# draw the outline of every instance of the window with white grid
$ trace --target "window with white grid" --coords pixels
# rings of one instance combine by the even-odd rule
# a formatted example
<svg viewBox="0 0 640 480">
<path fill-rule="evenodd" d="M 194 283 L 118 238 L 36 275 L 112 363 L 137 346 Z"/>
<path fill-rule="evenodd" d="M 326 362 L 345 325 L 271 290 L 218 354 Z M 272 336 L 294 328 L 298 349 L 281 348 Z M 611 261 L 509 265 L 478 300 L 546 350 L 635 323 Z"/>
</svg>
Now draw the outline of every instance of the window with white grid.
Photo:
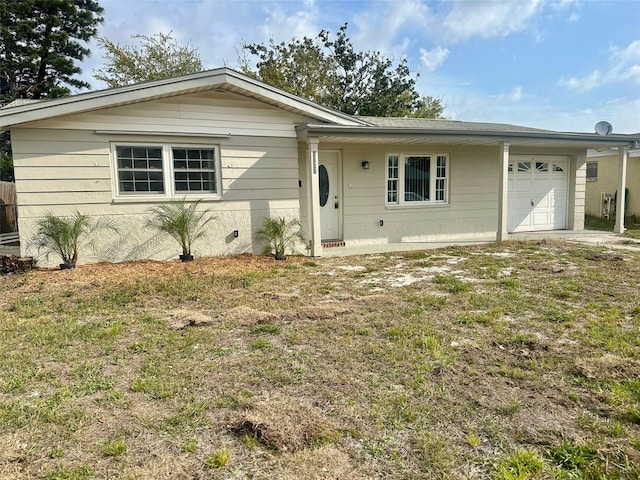
<svg viewBox="0 0 640 480">
<path fill-rule="evenodd" d="M 192 195 L 203 197 L 218 197 L 221 193 L 220 162 L 218 146 L 188 146 L 163 144 L 159 145 L 120 144 L 112 146 L 117 179 L 115 196 L 127 197 L 140 196 L 162 196 L 167 197 Z"/>
<path fill-rule="evenodd" d="M 176 192 L 185 193 L 201 192 L 212 193 L 216 193 L 217 184 L 216 179 L 215 149 L 173 147 L 172 152 L 174 176 L 174 187 Z"/>
<path fill-rule="evenodd" d="M 388 155 L 387 180 L 387 203 L 397 203 L 398 201 L 398 155 Z"/>
<path fill-rule="evenodd" d="M 386 204 L 391 205 L 412 205 L 444 203 L 448 202 L 448 156 L 444 154 L 388 154 L 387 159 L 387 197 Z"/>
</svg>

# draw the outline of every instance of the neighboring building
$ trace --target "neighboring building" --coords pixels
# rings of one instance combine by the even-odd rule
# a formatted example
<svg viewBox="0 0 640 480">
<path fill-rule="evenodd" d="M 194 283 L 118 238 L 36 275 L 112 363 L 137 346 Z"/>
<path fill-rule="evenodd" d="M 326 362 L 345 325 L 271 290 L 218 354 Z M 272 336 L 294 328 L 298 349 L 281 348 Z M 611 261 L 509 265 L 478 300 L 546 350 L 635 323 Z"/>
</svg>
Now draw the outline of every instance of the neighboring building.
<svg viewBox="0 0 640 480">
<path fill-rule="evenodd" d="M 587 160 L 586 181 L 586 199 L 585 210 L 587 214 L 597 216 L 609 216 L 615 209 L 614 204 L 619 182 L 619 161 L 618 152 L 613 150 L 598 151 L 589 149 Z M 627 215 L 640 217 L 640 149 L 633 149 L 629 151 L 626 173 L 626 188 L 628 193 L 627 204 Z M 640 137 L 639 133 L 633 137 Z"/>
<path fill-rule="evenodd" d="M 34 254 L 27 241 L 34 234 L 34 222 L 48 211 L 64 216 L 76 209 L 87 214 L 117 218 L 121 235 L 101 238 L 96 259 L 117 260 L 128 257 L 170 258 L 179 252 L 171 242 L 156 244 L 142 224 L 150 206 L 176 198 L 203 199 L 203 206 L 216 212 L 209 236 L 194 247 L 197 256 L 261 251 L 252 238 L 267 216 L 301 217 L 307 239 L 308 255 L 322 256 L 324 246 L 381 244 L 407 242 L 507 239 L 508 232 L 562 229 L 583 230 L 587 149 L 628 148 L 636 140 L 626 136 L 556 132 L 509 125 L 422 119 L 353 117 L 315 104 L 225 68 L 196 74 L 0 109 L 0 129 L 11 129 L 22 254 Z"/>
</svg>

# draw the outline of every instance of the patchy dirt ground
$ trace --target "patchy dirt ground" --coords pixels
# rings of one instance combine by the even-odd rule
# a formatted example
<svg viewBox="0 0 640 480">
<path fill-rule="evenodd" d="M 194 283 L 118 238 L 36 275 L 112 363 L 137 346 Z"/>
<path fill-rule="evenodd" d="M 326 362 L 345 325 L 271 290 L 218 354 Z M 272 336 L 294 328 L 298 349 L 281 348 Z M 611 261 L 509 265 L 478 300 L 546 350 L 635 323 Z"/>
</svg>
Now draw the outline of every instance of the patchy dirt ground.
<svg viewBox="0 0 640 480">
<path fill-rule="evenodd" d="M 198 259 L 191 264 L 152 261 L 89 265 L 68 271 L 40 270 L 0 278 L 0 478 L 266 478 L 299 479 L 387 478 L 410 479 L 463 478 L 579 478 L 634 479 L 640 477 L 640 254 L 558 242 L 512 242 L 503 244 L 384 255 L 321 259 L 291 258 L 285 262 L 254 256 Z"/>
</svg>

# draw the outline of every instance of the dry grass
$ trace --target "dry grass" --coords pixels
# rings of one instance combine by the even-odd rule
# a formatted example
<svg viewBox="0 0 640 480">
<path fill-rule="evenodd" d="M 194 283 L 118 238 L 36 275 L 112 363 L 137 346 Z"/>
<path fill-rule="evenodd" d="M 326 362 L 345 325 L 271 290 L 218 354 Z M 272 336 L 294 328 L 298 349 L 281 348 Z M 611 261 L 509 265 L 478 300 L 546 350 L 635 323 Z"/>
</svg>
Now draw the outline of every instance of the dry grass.
<svg viewBox="0 0 640 480">
<path fill-rule="evenodd" d="M 640 477 L 640 254 L 552 242 L 520 243 L 399 254 L 277 262 L 267 257 L 201 258 L 192 263 L 135 262 L 83 266 L 71 271 L 38 270 L 0 279 L 0 479 L 177 478 L 349 479 L 532 478 L 634 479 Z"/>
<path fill-rule="evenodd" d="M 336 426 L 318 409 L 308 404 L 303 400 L 299 401 L 278 392 L 274 397 L 256 402 L 246 411 L 242 413 L 236 425 L 236 432 L 253 437 L 264 445 L 280 452 L 297 452 L 330 442 L 338 438 Z"/>
</svg>

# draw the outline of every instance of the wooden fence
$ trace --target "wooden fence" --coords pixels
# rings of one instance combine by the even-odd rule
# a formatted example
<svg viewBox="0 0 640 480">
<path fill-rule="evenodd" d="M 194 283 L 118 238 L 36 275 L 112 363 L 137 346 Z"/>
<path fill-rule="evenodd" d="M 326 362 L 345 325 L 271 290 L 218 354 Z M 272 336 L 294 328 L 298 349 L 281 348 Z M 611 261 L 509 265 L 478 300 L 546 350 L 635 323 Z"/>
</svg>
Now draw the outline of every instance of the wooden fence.
<svg viewBox="0 0 640 480">
<path fill-rule="evenodd" d="M 17 204 L 15 183 L 7 182 L 0 182 L 0 234 L 2 233 L 17 232 Z"/>
</svg>

